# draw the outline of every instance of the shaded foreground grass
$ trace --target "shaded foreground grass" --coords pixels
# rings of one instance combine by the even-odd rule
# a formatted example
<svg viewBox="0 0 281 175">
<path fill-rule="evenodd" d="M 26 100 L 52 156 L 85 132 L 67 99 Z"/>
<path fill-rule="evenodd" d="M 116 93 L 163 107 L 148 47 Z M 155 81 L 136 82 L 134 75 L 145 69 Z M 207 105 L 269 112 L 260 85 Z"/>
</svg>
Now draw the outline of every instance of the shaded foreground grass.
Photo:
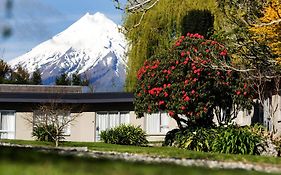
<svg viewBox="0 0 281 175">
<path fill-rule="evenodd" d="M 141 154 L 153 156 L 170 157 L 179 158 L 202 159 L 210 160 L 229 161 L 239 161 L 247 163 L 270 164 L 281 167 L 281 157 L 267 157 L 263 156 L 243 155 L 224 154 L 214 153 L 209 153 L 192 151 L 170 147 L 145 147 L 129 146 L 123 145 L 107 144 L 100 142 L 63 142 L 60 146 L 77 147 L 88 147 L 88 149 L 98 151 L 107 151 L 124 152 Z M 6 142 L 18 144 L 24 144 L 40 146 L 54 146 L 54 144 L 49 142 L 30 141 L 16 140 L 2 140 L 2 142 Z"/>
<path fill-rule="evenodd" d="M 32 175 L 36 174 L 45 175 L 87 175 L 89 174 L 96 175 L 158 175 L 180 174 L 197 175 L 205 174 L 212 175 L 235 175 L 240 173 L 243 174 L 256 175 L 267 174 L 252 171 L 238 170 L 223 170 L 180 166 L 165 164 L 155 164 L 135 163 L 116 160 L 99 159 L 68 156 L 64 156 L 53 153 L 40 152 L 27 148 L 4 147 L 0 147 L 0 175 L 13 175 L 17 174 L 24 175 Z"/>
</svg>

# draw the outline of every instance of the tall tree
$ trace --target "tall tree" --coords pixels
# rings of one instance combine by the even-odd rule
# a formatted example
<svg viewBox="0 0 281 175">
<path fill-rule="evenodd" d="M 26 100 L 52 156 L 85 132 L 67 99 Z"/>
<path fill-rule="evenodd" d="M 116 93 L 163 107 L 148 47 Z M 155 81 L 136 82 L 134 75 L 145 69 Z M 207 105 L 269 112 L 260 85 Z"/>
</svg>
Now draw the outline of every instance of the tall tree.
<svg viewBox="0 0 281 175">
<path fill-rule="evenodd" d="M 62 73 L 59 77 L 56 78 L 56 83 L 55 81 L 56 85 L 71 85 L 71 82 L 68 77 L 66 73 Z"/>
<path fill-rule="evenodd" d="M 263 16 L 257 20 L 256 24 L 250 29 L 254 34 L 253 38 L 257 40 L 259 42 L 263 43 L 269 47 L 274 55 L 276 56 L 276 60 L 280 65 L 281 63 L 281 1 L 277 0 L 271 0 L 265 7 L 263 12 Z"/>
<path fill-rule="evenodd" d="M 35 71 L 33 73 L 31 78 L 30 83 L 34 85 L 41 85 L 42 83 L 41 73 L 39 68 L 37 67 Z"/>
<path fill-rule="evenodd" d="M 18 65 L 15 70 L 15 71 L 12 72 L 11 77 L 11 83 L 16 84 L 29 84 L 29 78 L 30 76 L 27 70 L 25 69 L 20 65 Z"/>
<path fill-rule="evenodd" d="M 128 73 L 126 81 L 126 90 L 131 92 L 135 88 L 136 82 L 136 73 L 146 59 L 150 58 L 152 55 L 160 53 L 169 49 L 177 36 L 185 35 L 187 31 L 198 33 L 202 31 L 203 26 L 199 24 L 206 24 L 198 19 L 208 19 L 203 16 L 211 16 L 210 21 L 212 21 L 212 15 L 214 20 L 214 23 L 207 26 L 208 28 L 209 26 L 215 31 L 220 30 L 225 23 L 223 13 L 217 8 L 217 0 L 196 0 L 196 2 L 188 0 L 160 0 L 150 10 L 146 11 L 146 15 L 142 16 L 142 13 L 127 13 L 125 17 L 124 25 L 127 30 L 125 34 L 131 45 L 128 55 L 129 59 L 128 64 Z M 198 12 L 204 14 L 201 18 L 193 17 L 192 11 L 197 13 Z M 204 33 L 207 33 L 208 29 L 204 29 Z M 140 18 L 142 18 L 141 24 L 139 26 Z M 197 28 L 197 30 L 195 26 L 201 26 Z M 151 1 L 152 3 L 157 1 Z"/>
<path fill-rule="evenodd" d="M 72 75 L 71 84 L 74 85 L 80 86 L 82 83 L 82 81 L 80 75 L 76 74 L 78 73 L 73 73 Z"/>
<path fill-rule="evenodd" d="M 5 83 L 7 83 L 7 79 L 9 78 L 9 74 L 11 71 L 11 69 L 9 65 L 4 61 L 0 59 L 0 84 Z"/>
</svg>

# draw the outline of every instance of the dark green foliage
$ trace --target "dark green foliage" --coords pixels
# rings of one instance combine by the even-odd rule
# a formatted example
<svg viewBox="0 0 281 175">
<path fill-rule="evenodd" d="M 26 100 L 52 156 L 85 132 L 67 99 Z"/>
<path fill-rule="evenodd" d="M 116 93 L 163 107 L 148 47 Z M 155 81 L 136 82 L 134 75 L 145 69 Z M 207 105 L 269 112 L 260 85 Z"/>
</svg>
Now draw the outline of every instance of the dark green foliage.
<svg viewBox="0 0 281 175">
<path fill-rule="evenodd" d="M 8 79 L 9 74 L 11 71 L 11 69 L 9 65 L 4 61 L 0 59 L 0 84 L 2 84 L 7 82 L 7 77 Z"/>
<path fill-rule="evenodd" d="M 170 142 L 169 142 L 168 146 L 173 146 L 185 149 L 197 151 L 212 152 L 224 153 L 231 154 L 244 154 L 259 155 L 261 150 L 264 149 L 264 137 L 258 132 L 254 132 L 257 131 L 256 126 L 252 127 L 251 126 L 241 127 L 231 125 L 227 127 L 220 126 L 222 127 L 206 128 L 198 127 L 188 128 L 184 131 L 179 131 L 173 134 L 174 137 L 169 138 Z M 168 141 L 168 138 L 164 139 Z"/>
<path fill-rule="evenodd" d="M 206 10 L 190 10 L 187 15 L 183 17 L 182 24 L 182 34 L 193 33 L 198 33 L 202 35 L 207 38 L 208 38 L 213 34 L 214 26 L 214 17 L 212 13 L 210 11 Z"/>
<path fill-rule="evenodd" d="M 209 128 L 197 127 L 199 128 L 194 127 L 192 128 L 188 128 L 187 130 L 178 132 L 175 136 L 175 141 L 174 145 L 177 147 L 190 150 L 196 151 L 200 151 L 207 152 L 211 151 L 212 143 L 216 136 L 216 130 Z"/>
<path fill-rule="evenodd" d="M 62 73 L 59 77 L 56 78 L 55 84 L 58 85 L 71 85 L 71 82 L 67 76 L 67 74 L 66 73 Z"/>
<path fill-rule="evenodd" d="M 178 129 L 174 129 L 166 133 L 165 139 L 163 145 L 164 146 L 172 146 L 175 141 L 176 135 L 179 131 L 180 133 L 180 130 Z"/>
<path fill-rule="evenodd" d="M 39 68 L 35 68 L 37 69 L 33 72 L 30 82 L 30 83 L 34 85 L 41 85 L 42 84 L 41 73 Z"/>
<path fill-rule="evenodd" d="M 11 74 L 11 83 L 16 84 L 29 84 L 29 76 L 30 76 L 27 70 L 25 69 L 20 65 L 18 65 L 16 69 Z"/>
<path fill-rule="evenodd" d="M 77 74 L 77 73 L 73 73 L 75 74 L 72 74 L 72 79 L 71 84 L 73 85 L 77 85 L 78 86 L 82 84 L 82 81 L 80 75 Z"/>
<path fill-rule="evenodd" d="M 103 131 L 102 131 L 100 136 L 102 140 L 106 143 L 116 144 L 125 145 L 135 145 L 137 146 L 146 145 L 148 142 L 145 137 L 145 133 L 140 127 L 136 127 L 132 125 L 124 125 L 123 123 L 123 125 Z"/>
<path fill-rule="evenodd" d="M 217 136 L 214 140 L 212 144 L 212 150 L 215 152 L 223 153 L 240 154 L 249 154 L 254 155 L 259 154 L 259 147 L 262 147 L 262 141 L 263 141 L 262 137 L 254 133 L 250 132 L 249 128 L 245 127 L 230 126 L 225 128 L 223 127 L 219 128 Z"/>
<path fill-rule="evenodd" d="M 51 125 L 43 126 L 45 125 L 39 125 L 33 128 L 32 136 L 36 138 L 36 140 L 41 141 L 45 141 L 52 142 L 56 141 L 54 139 L 54 137 L 57 135 L 55 127 Z M 59 134 L 62 135 L 62 134 L 63 133 Z"/>
</svg>

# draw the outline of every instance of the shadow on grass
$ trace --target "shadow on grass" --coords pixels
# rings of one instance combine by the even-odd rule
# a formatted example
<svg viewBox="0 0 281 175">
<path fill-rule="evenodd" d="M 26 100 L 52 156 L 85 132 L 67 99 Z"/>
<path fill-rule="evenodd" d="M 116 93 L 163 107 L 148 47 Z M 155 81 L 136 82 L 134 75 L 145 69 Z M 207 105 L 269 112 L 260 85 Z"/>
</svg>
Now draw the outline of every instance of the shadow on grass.
<svg viewBox="0 0 281 175">
<path fill-rule="evenodd" d="M 224 175 L 248 174 L 252 175 L 266 174 L 252 171 L 236 170 L 212 169 L 193 167 L 186 167 L 169 164 L 151 164 L 140 162 L 128 162 L 120 160 L 115 160 L 91 158 L 66 155 L 60 155 L 58 151 L 50 152 L 42 152 L 35 148 L 28 148 L 6 147 L 0 146 L 0 174 L 3 175 L 26 174 L 37 174 L 52 175 L 56 174 L 63 175 L 86 175 L 90 174 L 105 175 L 144 175 L 157 174 L 161 175 L 180 174 L 199 175 L 203 174 L 216 175 L 224 174 Z"/>
</svg>

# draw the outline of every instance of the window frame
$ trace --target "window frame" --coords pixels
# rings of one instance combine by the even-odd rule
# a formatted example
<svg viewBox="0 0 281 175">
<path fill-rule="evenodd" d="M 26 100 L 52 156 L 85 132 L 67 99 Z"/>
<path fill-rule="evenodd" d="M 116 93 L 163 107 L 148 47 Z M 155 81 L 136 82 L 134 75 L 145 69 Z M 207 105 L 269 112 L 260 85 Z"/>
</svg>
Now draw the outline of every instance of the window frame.
<svg viewBox="0 0 281 175">
<path fill-rule="evenodd" d="M 0 110 L 0 126 L 1 124 L 0 129 L 1 127 L 0 132 L 0 139 L 15 139 L 16 137 L 16 111 L 14 110 Z M 14 122 L 13 125 L 14 131 L 4 130 L 2 130 L 2 121 L 1 123 L 2 118 L 2 114 L 3 112 L 12 113 L 13 113 Z M 13 138 L 2 138 L 2 136 L 1 136 L 4 132 L 4 134 L 7 133 L 11 133 L 13 134 Z"/>
<path fill-rule="evenodd" d="M 62 136 L 70 136 L 71 134 L 71 123 L 72 122 L 68 123 L 66 127 L 65 127 L 63 131 Z M 39 110 L 34 110 L 33 113 L 33 130 L 35 127 L 35 121 L 36 123 L 35 118 L 36 113 L 37 115 L 40 114 L 45 114 L 41 111 Z M 69 111 L 66 112 L 67 116 L 65 117 L 70 117 L 71 114 L 73 114 Z M 38 122 L 40 122 L 39 120 Z M 43 122 L 42 120 L 41 122 Z"/>
</svg>

